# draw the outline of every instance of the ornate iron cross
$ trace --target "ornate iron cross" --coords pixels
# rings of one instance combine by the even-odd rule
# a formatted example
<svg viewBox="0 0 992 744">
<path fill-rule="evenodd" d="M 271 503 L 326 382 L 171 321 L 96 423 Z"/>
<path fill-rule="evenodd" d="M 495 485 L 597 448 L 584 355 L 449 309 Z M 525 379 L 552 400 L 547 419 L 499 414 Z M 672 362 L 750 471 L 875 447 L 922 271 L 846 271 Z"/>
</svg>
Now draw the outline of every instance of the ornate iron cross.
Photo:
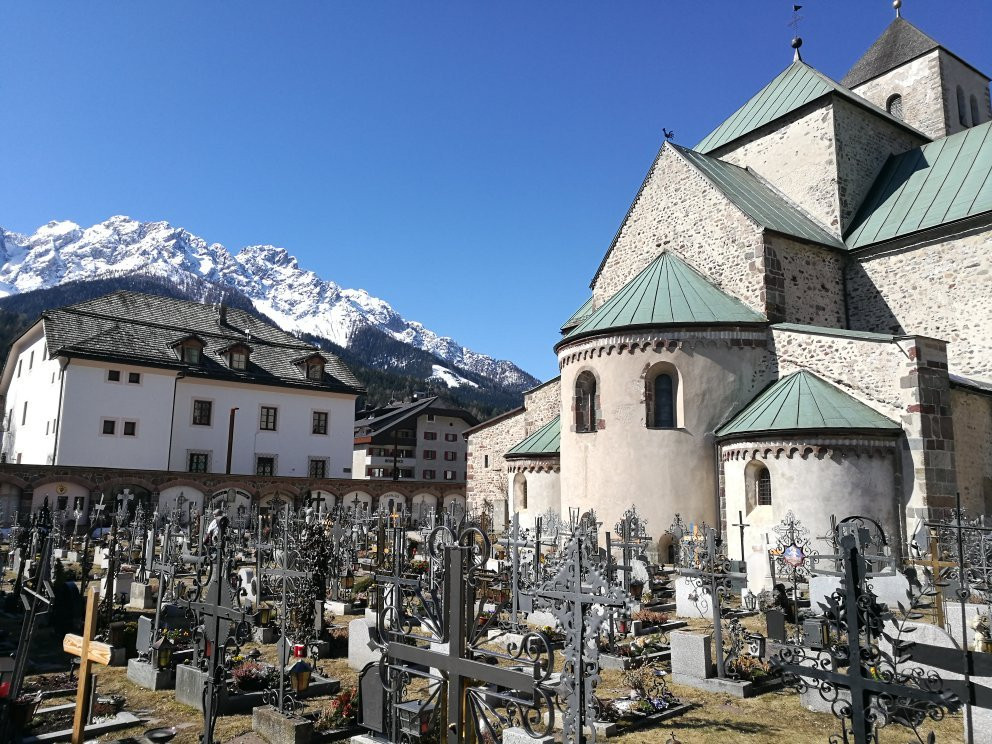
<svg viewBox="0 0 992 744">
<path fill-rule="evenodd" d="M 826 652 L 817 653 L 799 646 L 787 646 L 772 660 L 788 682 L 802 691 L 814 686 L 842 722 L 842 741 L 858 744 L 875 744 L 878 740 L 873 726 L 895 721 L 914 728 L 929 716 L 935 720 L 943 716 L 943 710 L 956 710 L 961 702 L 951 693 L 942 691 L 942 681 L 919 670 L 899 671 L 896 662 L 880 649 L 877 642 L 884 626 L 880 608 L 865 581 L 868 566 L 859 549 L 856 536 L 850 532 L 840 537 L 845 573 L 841 588 L 831 596 L 827 610 L 828 623 L 838 639 Z M 850 703 L 840 697 L 840 690 L 849 690 Z"/>
<path fill-rule="evenodd" d="M 389 691 L 397 698 L 411 675 L 421 676 L 438 683 L 430 699 L 437 697 L 443 685 L 447 693 L 445 741 L 449 744 L 463 744 L 474 740 L 480 731 L 488 741 L 495 737 L 495 726 L 518 725 L 537 737 L 535 727 L 542 719 L 542 708 L 547 707 L 546 731 L 553 729 L 554 713 L 551 690 L 547 685 L 554 663 L 549 641 L 542 634 L 532 633 L 525 638 L 521 648 L 509 647 L 507 654 L 476 647 L 473 642 L 479 616 L 476 611 L 474 564 L 478 551 L 477 545 L 466 545 L 465 534 L 478 531 L 470 528 L 461 533 L 458 544 L 443 546 L 444 583 L 443 588 L 443 605 L 445 609 L 439 650 L 414 644 L 428 640 L 394 626 L 387 631 L 380 667 L 380 676 Z M 529 671 L 520 671 L 497 664 L 500 659 L 531 667 Z M 424 667 L 437 670 L 439 676 L 417 670 Z M 497 690 L 487 689 L 485 685 L 495 686 Z"/>
<path fill-rule="evenodd" d="M 610 608 L 625 608 L 629 606 L 629 600 L 623 591 L 610 583 L 601 571 L 601 565 L 592 556 L 593 541 L 580 524 L 574 532 L 564 551 L 564 558 L 555 575 L 535 592 L 535 596 L 545 600 L 564 631 L 566 642 L 559 694 L 560 704 L 564 705 L 563 722 L 563 735 L 566 742 L 581 744 L 584 740 L 583 720 L 596 709 L 595 690 L 599 680 L 598 649 L 599 632 Z M 590 725 L 590 741 L 595 741 L 595 727 Z"/>
</svg>

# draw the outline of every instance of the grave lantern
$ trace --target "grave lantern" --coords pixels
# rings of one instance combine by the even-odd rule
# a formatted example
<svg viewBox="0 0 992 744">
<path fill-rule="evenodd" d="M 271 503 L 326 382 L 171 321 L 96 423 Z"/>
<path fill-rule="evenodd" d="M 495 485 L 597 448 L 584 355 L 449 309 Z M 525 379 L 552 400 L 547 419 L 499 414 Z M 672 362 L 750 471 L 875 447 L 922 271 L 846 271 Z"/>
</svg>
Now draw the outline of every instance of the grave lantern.
<svg viewBox="0 0 992 744">
<path fill-rule="evenodd" d="M 742 599 L 745 609 L 749 612 L 755 612 L 757 605 L 757 596 L 748 589 L 743 595 Z"/>
<path fill-rule="evenodd" d="M 766 646 L 766 640 L 764 636 L 759 633 L 753 633 L 746 636 L 748 647 L 748 653 L 756 659 L 763 659 L 765 654 Z"/>
<path fill-rule="evenodd" d="M 305 661 L 305 645 L 296 643 L 293 647 L 293 656 L 296 660 L 288 670 L 287 672 L 293 692 L 302 693 L 309 687 L 312 673 L 312 667 Z"/>
<path fill-rule="evenodd" d="M 410 701 L 394 705 L 399 725 L 400 732 L 418 741 L 429 734 L 430 722 L 434 708 L 433 704 L 424 706 L 418 701 Z"/>
<path fill-rule="evenodd" d="M 166 635 L 162 635 L 157 641 L 152 644 L 153 663 L 156 669 L 166 669 L 170 666 L 174 645 Z"/>
<path fill-rule="evenodd" d="M 264 602 L 260 602 L 256 614 L 257 623 L 261 627 L 266 627 L 273 621 L 273 608 Z"/>
<path fill-rule="evenodd" d="M 344 590 L 349 591 L 353 589 L 355 583 L 355 579 L 354 574 L 349 567 L 347 571 L 342 580 L 341 585 Z"/>
</svg>

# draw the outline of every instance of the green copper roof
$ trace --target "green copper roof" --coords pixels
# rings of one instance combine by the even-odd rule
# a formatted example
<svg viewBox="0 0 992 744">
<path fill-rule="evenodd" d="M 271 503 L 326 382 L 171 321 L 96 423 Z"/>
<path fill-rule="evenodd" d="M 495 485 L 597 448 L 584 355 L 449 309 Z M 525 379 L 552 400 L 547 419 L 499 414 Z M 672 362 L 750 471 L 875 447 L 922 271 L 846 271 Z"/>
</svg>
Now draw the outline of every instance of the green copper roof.
<svg viewBox="0 0 992 744">
<path fill-rule="evenodd" d="M 593 297 L 591 297 L 583 303 L 561 327 L 561 332 L 564 333 L 570 329 L 578 325 L 592 314 L 593 310 Z"/>
<path fill-rule="evenodd" d="M 904 128 L 916 131 L 903 122 L 842 86 L 800 60 L 793 63 L 698 144 L 694 149 L 703 153 L 711 152 L 827 94 L 837 94 Z"/>
<path fill-rule="evenodd" d="M 560 416 L 555 418 L 506 452 L 505 458 L 522 457 L 534 457 L 560 454 Z"/>
<path fill-rule="evenodd" d="M 672 253 L 664 252 L 568 335 L 569 340 L 581 335 L 600 333 L 607 330 L 635 326 L 760 323 L 766 320 L 763 316 L 722 291 Z"/>
<path fill-rule="evenodd" d="M 774 383 L 764 391 L 742 411 L 716 431 L 717 436 L 724 437 L 748 434 L 806 430 L 841 430 L 854 431 L 877 430 L 888 433 L 902 431 L 899 425 L 833 385 L 807 371 L 803 370 L 787 376 Z"/>
<path fill-rule="evenodd" d="M 992 121 L 939 140 L 890 158 L 880 173 L 853 222 L 847 236 L 848 247 L 858 248 L 992 210 Z"/>
<path fill-rule="evenodd" d="M 838 248 L 845 248 L 843 242 L 793 206 L 782 196 L 748 170 L 689 149 L 675 146 L 677 150 L 741 210 L 761 226 L 805 240 Z"/>
<path fill-rule="evenodd" d="M 900 337 L 894 335 L 871 332 L 789 323 L 776 323 L 771 326 L 772 330 L 777 330 L 854 339 L 859 340 L 885 342 L 891 342 Z"/>
</svg>

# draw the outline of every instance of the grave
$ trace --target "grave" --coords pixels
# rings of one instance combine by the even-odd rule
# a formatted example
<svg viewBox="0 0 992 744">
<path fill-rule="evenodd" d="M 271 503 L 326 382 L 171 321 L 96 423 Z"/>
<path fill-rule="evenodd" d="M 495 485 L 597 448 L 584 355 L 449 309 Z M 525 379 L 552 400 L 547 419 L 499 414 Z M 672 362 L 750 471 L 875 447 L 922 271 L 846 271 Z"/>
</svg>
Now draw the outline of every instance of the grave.
<svg viewBox="0 0 992 744">
<path fill-rule="evenodd" d="M 130 587 L 128 607 L 131 609 L 141 610 L 154 609 L 156 605 L 156 592 L 149 583 L 133 581 Z"/>
<path fill-rule="evenodd" d="M 378 636 L 375 623 L 370 623 L 366 618 L 360 618 L 349 622 L 348 653 L 348 664 L 351 669 L 358 671 L 362 670 L 367 664 L 378 661 L 381 657 L 381 652 L 374 644 L 370 645 L 373 635 Z"/>
<path fill-rule="evenodd" d="M 176 701 L 203 712 L 203 696 L 208 674 L 188 664 L 178 664 L 175 671 Z M 264 690 L 248 692 L 228 691 L 228 685 L 218 685 L 217 713 L 221 715 L 243 713 L 265 704 L 268 693 Z M 314 673 L 311 678 L 309 686 L 304 692 L 296 694 L 303 699 L 337 694 L 340 689 L 340 682 L 334 679 L 326 678 Z"/>
<path fill-rule="evenodd" d="M 730 679 L 722 679 L 715 676 L 711 645 L 712 633 L 698 634 L 682 631 L 674 631 L 670 635 L 672 682 L 689 686 L 709 692 L 721 693 L 741 698 L 748 698 L 781 686 L 781 679 L 775 678 L 762 683 Z"/>
</svg>

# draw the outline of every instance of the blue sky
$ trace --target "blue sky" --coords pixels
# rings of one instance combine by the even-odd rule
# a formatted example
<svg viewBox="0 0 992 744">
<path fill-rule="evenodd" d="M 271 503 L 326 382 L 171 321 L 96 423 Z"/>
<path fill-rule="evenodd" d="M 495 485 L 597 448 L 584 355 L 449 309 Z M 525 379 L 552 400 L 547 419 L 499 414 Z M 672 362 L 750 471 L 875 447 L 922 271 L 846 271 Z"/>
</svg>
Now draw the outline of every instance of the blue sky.
<svg viewBox="0 0 992 744">
<path fill-rule="evenodd" d="M 481 352 L 513 360 L 543 380 L 558 372 L 551 350 L 559 324 L 587 297 L 589 283 L 668 128 L 680 144 L 693 145 L 791 61 L 791 3 L 768 0 L 657 1 L 405 2 L 49 2 L 5 0 L 0 7 L 0 227 L 28 233 L 54 218 L 90 225 L 114 214 L 171 222 L 234 251 L 259 242 L 284 246 L 306 266 L 346 287 L 361 287 L 391 303 L 400 313 Z M 804 59 L 832 77 L 840 78 L 894 17 L 889 0 L 809 0 L 801 12 Z M 904 16 L 978 68 L 992 72 L 992 4 L 985 0 L 904 0 Z"/>
</svg>

